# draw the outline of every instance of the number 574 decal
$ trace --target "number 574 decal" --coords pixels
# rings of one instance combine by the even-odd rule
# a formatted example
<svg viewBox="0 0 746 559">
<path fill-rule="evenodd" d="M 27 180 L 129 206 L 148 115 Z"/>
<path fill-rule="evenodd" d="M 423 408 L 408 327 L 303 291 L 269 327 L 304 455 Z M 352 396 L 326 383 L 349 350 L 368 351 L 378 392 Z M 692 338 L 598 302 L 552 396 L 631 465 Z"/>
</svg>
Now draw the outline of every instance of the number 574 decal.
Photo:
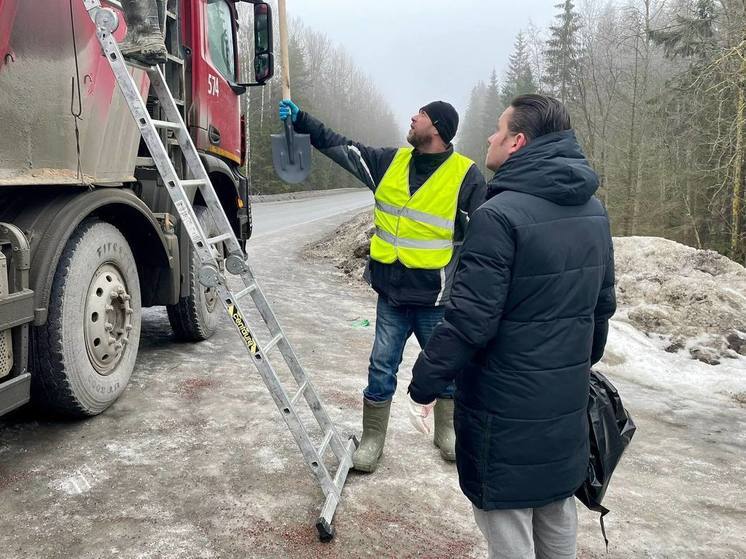
<svg viewBox="0 0 746 559">
<path fill-rule="evenodd" d="M 217 77 L 210 74 L 208 74 L 208 94 L 210 95 L 219 96 L 219 82 Z"/>
</svg>

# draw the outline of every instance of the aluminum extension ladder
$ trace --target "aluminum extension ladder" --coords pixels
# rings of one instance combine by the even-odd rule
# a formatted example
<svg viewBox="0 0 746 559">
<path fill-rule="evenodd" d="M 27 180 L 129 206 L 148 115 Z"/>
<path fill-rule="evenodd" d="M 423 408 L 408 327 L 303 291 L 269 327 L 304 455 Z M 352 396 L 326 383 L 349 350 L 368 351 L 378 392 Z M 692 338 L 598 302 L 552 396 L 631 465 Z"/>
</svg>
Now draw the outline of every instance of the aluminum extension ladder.
<svg viewBox="0 0 746 559">
<path fill-rule="evenodd" d="M 287 425 L 300 449 L 304 459 L 326 497 L 316 525 L 321 541 L 330 541 L 334 534 L 331 523 L 342 493 L 357 442 L 354 437 L 344 441 L 330 419 L 317 393 L 278 322 L 266 298 L 257 283 L 241 247 L 224 212 L 160 68 L 140 66 L 150 77 L 151 89 L 160 101 L 161 110 L 168 120 L 153 120 L 127 68 L 130 63 L 125 61 L 112 34 L 118 26 L 118 16 L 113 10 L 101 7 L 100 0 L 83 0 L 84 6 L 95 25 L 98 39 L 124 97 L 200 261 L 199 281 L 202 285 L 216 289 L 225 308 Z M 184 187 L 198 188 L 219 231 L 215 237 L 207 237 L 198 221 Z M 171 130 L 182 152 L 192 178 L 185 179 L 178 176 L 159 134 L 158 129 Z M 249 295 L 272 336 L 271 341 L 260 346 L 245 317 L 244 306 Z M 278 349 L 298 385 L 291 397 L 268 358 L 272 349 Z M 224 242 L 228 254 L 225 260 L 225 271 L 242 279 L 244 288 L 235 293 L 230 290 L 211 248 Z M 323 441 L 317 447 L 300 416 L 297 405 L 306 402 L 323 433 Z M 327 450 L 331 450 L 338 463 L 333 476 L 324 461 Z"/>
</svg>

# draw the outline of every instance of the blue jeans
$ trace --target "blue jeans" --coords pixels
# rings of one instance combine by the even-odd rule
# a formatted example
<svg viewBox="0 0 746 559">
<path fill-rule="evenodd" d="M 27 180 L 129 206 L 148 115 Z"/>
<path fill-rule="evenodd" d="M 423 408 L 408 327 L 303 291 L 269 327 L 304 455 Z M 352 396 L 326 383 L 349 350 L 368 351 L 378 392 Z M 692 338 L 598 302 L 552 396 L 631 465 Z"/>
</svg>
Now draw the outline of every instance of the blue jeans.
<svg viewBox="0 0 746 559">
<path fill-rule="evenodd" d="M 397 384 L 397 374 L 407 340 L 414 333 L 421 347 L 425 346 L 437 324 L 443 320 L 444 307 L 406 306 L 393 306 L 382 297 L 378 297 L 375 337 L 370 359 L 368 385 L 364 391 L 364 397 L 370 401 L 379 402 L 391 400 L 395 392 Z M 455 387 L 452 383 L 439 397 L 452 399 Z"/>
</svg>

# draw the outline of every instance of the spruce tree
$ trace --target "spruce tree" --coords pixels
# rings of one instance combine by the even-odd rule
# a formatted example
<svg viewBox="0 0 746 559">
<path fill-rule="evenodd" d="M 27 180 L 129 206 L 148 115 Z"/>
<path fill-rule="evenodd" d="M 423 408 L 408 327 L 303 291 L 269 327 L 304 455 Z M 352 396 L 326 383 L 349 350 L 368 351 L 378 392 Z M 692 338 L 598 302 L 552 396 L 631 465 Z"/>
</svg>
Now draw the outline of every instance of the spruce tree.
<svg viewBox="0 0 746 559">
<path fill-rule="evenodd" d="M 493 132 L 498 118 L 504 109 L 505 105 L 501 97 L 496 71 L 493 69 L 490 78 L 489 83 L 486 88 L 483 107 L 483 116 L 482 129 L 486 134 L 485 138 Z"/>
<path fill-rule="evenodd" d="M 557 24 L 550 26 L 550 34 L 545 52 L 546 58 L 546 73 L 545 80 L 551 91 L 555 95 L 564 103 L 574 99 L 575 89 L 574 85 L 578 75 L 579 59 L 579 48 L 578 31 L 580 27 L 579 16 L 575 11 L 572 0 L 567 0 L 554 6 L 561 11 L 555 17 Z"/>
<path fill-rule="evenodd" d="M 523 32 L 519 32 L 516 38 L 513 52 L 509 59 L 509 67 L 502 90 L 502 97 L 503 105 L 506 106 L 517 96 L 530 93 L 536 93 L 538 89 L 537 85 L 533 76 L 527 43 Z"/>
</svg>

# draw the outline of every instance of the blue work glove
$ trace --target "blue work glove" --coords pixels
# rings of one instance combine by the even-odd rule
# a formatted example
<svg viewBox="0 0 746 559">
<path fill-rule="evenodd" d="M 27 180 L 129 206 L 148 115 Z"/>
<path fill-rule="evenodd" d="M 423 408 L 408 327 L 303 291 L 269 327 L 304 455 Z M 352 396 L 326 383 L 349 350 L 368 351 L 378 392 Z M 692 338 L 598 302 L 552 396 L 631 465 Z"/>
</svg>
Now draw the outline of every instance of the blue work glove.
<svg viewBox="0 0 746 559">
<path fill-rule="evenodd" d="M 300 108 L 288 99 L 282 99 L 279 104 L 279 116 L 282 121 L 285 121 L 290 115 L 292 123 L 296 121 Z"/>
</svg>

